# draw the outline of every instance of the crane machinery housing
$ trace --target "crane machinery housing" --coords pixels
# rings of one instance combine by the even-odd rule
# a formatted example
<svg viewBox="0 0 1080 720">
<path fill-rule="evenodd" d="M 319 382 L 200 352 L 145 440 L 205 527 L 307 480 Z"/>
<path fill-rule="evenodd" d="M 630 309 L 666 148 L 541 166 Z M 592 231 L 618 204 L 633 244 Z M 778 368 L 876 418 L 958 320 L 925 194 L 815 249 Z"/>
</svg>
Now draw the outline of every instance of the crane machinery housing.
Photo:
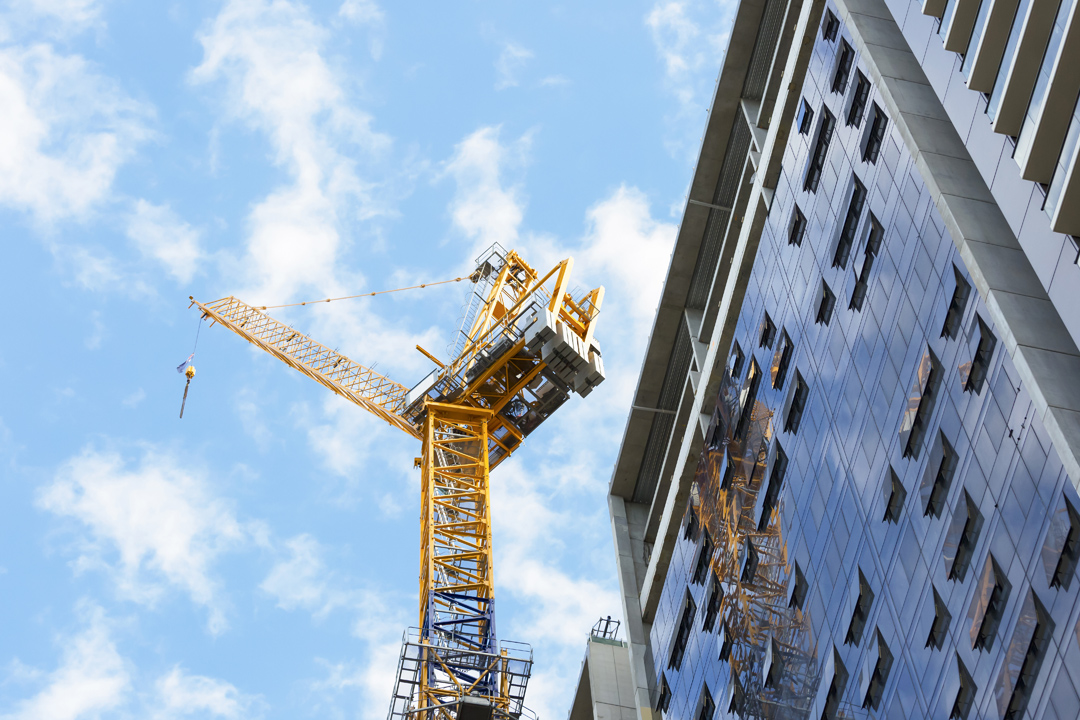
<svg viewBox="0 0 1080 720">
<path fill-rule="evenodd" d="M 573 259 L 565 259 L 542 276 L 516 253 L 495 245 L 478 257 L 460 331 L 445 365 L 420 348 L 438 367 L 416 385 L 408 388 L 330 349 L 264 313 L 267 308 L 250 306 L 232 296 L 204 304 L 191 299 L 207 318 L 222 325 L 311 378 L 422 442 L 422 456 L 415 461 L 422 473 L 418 626 L 405 631 L 388 720 L 514 720 L 531 714 L 523 702 L 534 659 L 529 645 L 496 639 L 489 471 L 507 457 L 574 392 L 585 397 L 604 379 L 603 359 L 594 332 L 604 293 L 602 286 L 575 297 L 568 291 Z"/>
</svg>

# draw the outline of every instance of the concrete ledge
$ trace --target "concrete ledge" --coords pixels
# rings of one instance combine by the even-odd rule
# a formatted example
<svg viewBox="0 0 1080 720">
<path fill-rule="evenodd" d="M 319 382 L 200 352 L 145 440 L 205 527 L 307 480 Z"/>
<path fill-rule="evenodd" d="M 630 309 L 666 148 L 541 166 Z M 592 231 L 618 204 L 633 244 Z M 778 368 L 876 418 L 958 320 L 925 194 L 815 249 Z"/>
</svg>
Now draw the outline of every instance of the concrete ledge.
<svg viewBox="0 0 1080 720">
<path fill-rule="evenodd" d="M 916 156 L 916 163 L 933 195 L 956 196 L 991 203 L 996 201 L 983 180 L 977 167 L 969 157 L 963 159 L 941 155 L 920 149 Z M 952 134 L 957 135 L 953 129 Z"/>
<path fill-rule="evenodd" d="M 960 137 L 954 132 L 948 132 L 953 129 L 952 123 L 933 118 L 916 115 L 907 115 L 906 120 L 906 125 L 914 143 L 924 148 L 926 152 L 959 159 L 969 159 L 969 154 Z"/>
<path fill-rule="evenodd" d="M 984 276 L 987 288 L 979 291 L 984 295 L 992 288 L 1005 292 L 1037 298 L 1043 294 L 1042 284 L 1030 264 L 1025 264 L 1021 249 L 997 245 L 968 238 L 967 247 L 973 262 L 985 269 Z"/>
<path fill-rule="evenodd" d="M 874 45 L 874 52 L 879 58 L 877 69 L 882 76 L 915 82 L 925 81 L 925 76 L 917 60 L 907 48 L 899 49 L 882 45 Z"/>
</svg>

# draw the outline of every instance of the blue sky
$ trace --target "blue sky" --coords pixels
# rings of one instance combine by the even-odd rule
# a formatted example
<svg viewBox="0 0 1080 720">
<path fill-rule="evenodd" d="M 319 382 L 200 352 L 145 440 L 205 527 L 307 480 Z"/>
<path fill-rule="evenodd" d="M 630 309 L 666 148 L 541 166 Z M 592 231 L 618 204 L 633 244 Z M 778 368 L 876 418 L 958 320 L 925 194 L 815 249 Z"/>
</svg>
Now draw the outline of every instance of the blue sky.
<svg viewBox="0 0 1080 720">
<path fill-rule="evenodd" d="M 201 329 L 185 419 L 177 418 L 184 380 L 173 370 L 193 349 L 199 320 L 186 301 L 236 295 L 254 304 L 273 304 L 443 280 L 467 273 L 475 256 L 494 241 L 515 248 L 539 268 L 573 254 L 576 285 L 608 287 L 599 331 L 609 380 L 585 400 L 575 397 L 493 475 L 499 635 L 534 645 L 537 663 L 528 701 L 545 719 L 566 714 L 589 628 L 598 616 L 621 613 L 606 506 L 606 490 L 730 26 L 731 4 L 705 0 L 569 4 L 260 0 L 149 2 L 130 0 L 7 0 L 0 5 L 0 225 L 3 241 L 5 329 L 0 355 L 0 719 L 112 718 L 384 718 L 403 629 L 417 622 L 418 483 L 415 442 L 217 327 Z M 452 284 L 417 292 L 278 312 L 279 318 L 409 386 L 431 370 L 417 343 L 443 357 L 455 333 L 466 287 Z"/>
</svg>

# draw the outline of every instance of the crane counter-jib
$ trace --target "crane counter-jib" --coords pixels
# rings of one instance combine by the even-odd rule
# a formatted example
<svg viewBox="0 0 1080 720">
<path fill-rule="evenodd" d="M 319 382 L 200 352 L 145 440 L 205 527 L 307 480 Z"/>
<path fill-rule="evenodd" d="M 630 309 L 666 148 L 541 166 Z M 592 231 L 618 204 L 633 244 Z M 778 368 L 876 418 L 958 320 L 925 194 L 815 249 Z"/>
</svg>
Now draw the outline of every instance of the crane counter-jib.
<svg viewBox="0 0 1080 720">
<path fill-rule="evenodd" d="M 191 301 L 210 318 L 326 387 L 422 441 L 420 610 L 419 629 L 405 636 L 390 713 L 390 720 L 476 717 L 509 720 L 528 712 L 522 703 L 532 664 L 531 654 L 499 643 L 495 634 L 489 473 L 574 393 L 585 396 L 604 380 L 603 360 L 593 332 L 603 298 L 602 286 L 575 299 L 567 290 L 572 260 L 566 259 L 541 276 L 515 253 L 495 246 L 479 258 L 473 275 L 475 301 L 465 315 L 458 354 L 411 389 L 371 370 L 232 296 L 206 304 Z"/>
</svg>

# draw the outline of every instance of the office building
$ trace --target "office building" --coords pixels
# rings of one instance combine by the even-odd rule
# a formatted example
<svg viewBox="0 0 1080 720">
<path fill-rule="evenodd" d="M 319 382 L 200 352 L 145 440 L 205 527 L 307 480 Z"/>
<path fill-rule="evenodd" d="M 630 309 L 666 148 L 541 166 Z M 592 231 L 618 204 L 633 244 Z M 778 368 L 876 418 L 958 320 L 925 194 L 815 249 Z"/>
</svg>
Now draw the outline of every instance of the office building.
<svg viewBox="0 0 1080 720">
<path fill-rule="evenodd" d="M 1075 178 L 1080 128 L 1080 21 L 1074 0 L 741 0 L 737 10 L 672 259 L 614 473 L 609 498 L 623 600 L 634 701 L 640 716 L 703 720 L 715 717 L 1074 718 L 1080 715 L 1080 496 L 1080 273 L 1075 235 L 1080 235 L 1080 179 Z"/>
</svg>

